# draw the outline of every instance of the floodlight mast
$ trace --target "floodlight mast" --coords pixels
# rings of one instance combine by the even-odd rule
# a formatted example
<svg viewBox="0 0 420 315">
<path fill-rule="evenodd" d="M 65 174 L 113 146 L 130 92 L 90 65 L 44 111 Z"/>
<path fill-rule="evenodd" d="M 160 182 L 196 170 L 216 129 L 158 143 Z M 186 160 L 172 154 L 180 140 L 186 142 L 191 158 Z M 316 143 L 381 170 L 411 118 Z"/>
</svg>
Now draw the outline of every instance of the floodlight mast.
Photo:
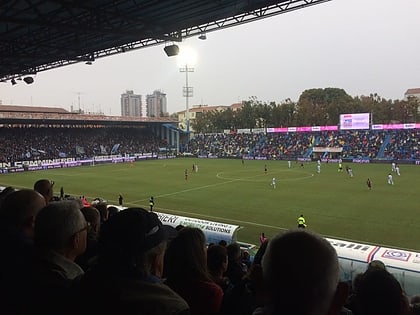
<svg viewBox="0 0 420 315">
<path fill-rule="evenodd" d="M 190 72 L 194 72 L 194 68 L 193 67 L 189 67 L 187 63 L 182 67 L 180 68 L 180 72 L 185 72 L 186 78 L 186 84 L 184 88 L 183 89 L 183 95 L 186 99 L 186 121 L 187 141 L 187 146 L 190 139 L 190 127 L 189 98 L 193 96 L 193 87 L 189 87 L 188 74 Z"/>
</svg>

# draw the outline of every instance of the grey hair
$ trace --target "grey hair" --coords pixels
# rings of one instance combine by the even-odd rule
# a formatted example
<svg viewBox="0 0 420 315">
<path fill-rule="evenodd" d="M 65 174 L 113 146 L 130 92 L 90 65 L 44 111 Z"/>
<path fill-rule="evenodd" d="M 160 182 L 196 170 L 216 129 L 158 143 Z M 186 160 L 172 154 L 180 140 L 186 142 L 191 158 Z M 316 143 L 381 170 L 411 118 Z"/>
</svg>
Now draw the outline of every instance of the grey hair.
<svg viewBox="0 0 420 315">
<path fill-rule="evenodd" d="M 153 272 L 152 268 L 153 262 L 156 256 L 160 255 L 166 251 L 167 243 L 166 241 L 163 241 L 156 246 L 144 253 L 143 255 L 138 255 L 141 257 L 139 261 L 142 261 L 142 265 L 138 266 L 138 270 L 141 271 L 146 274 L 152 274 Z"/>
<path fill-rule="evenodd" d="M 56 250 L 66 249 L 69 244 L 71 237 L 76 233 L 83 229 L 87 224 L 77 202 L 70 200 L 65 200 L 51 203 L 40 211 L 36 217 L 35 226 L 35 235 L 34 239 L 37 246 L 47 249 Z"/>
<path fill-rule="evenodd" d="M 339 267 L 337 253 L 330 243 L 319 235 L 303 230 L 293 230 L 283 234 L 279 234 L 269 241 L 267 250 L 262 261 L 264 281 L 269 293 L 270 298 L 269 309 L 276 311 L 281 310 L 286 313 L 295 313 L 299 309 L 299 314 L 312 315 L 326 314 L 334 296 L 339 280 Z"/>
</svg>

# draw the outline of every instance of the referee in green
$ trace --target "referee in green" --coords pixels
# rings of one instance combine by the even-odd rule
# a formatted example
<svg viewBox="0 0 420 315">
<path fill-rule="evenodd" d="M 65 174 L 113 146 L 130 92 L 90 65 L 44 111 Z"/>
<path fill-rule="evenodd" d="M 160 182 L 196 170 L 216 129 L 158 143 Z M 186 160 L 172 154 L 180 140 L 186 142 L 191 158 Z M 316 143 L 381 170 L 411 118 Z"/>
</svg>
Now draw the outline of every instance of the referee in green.
<svg viewBox="0 0 420 315">
<path fill-rule="evenodd" d="M 305 219 L 302 213 L 297 220 L 298 226 L 298 228 L 306 228 L 307 224 L 306 226 L 306 223 Z"/>
</svg>

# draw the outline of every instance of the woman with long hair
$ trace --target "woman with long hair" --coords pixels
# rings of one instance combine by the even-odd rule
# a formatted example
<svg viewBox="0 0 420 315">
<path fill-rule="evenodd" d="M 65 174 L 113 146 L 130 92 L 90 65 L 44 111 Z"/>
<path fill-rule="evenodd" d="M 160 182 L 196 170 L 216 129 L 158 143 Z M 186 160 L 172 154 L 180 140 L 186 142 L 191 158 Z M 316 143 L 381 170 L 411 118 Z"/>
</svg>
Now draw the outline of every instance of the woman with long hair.
<svg viewBox="0 0 420 315">
<path fill-rule="evenodd" d="M 164 276 L 168 285 L 186 300 L 190 307 L 192 315 L 210 315 L 219 314 L 223 296 L 223 291 L 211 278 L 207 268 L 206 241 L 204 233 L 198 228 L 185 227 L 181 230 L 176 238 L 172 240 L 167 250 L 165 257 L 165 269 Z"/>
</svg>

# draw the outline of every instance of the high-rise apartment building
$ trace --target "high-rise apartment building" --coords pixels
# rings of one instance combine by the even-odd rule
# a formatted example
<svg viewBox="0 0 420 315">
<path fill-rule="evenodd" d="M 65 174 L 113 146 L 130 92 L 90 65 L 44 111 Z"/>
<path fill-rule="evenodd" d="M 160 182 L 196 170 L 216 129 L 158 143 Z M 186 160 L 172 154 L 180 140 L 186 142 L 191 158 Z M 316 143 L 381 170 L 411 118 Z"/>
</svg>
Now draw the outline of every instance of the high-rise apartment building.
<svg viewBox="0 0 420 315">
<path fill-rule="evenodd" d="M 147 95 L 146 98 L 146 116 L 149 117 L 159 117 L 168 115 L 167 110 L 167 103 L 166 94 L 160 91 L 156 90 L 151 95 Z"/>
<path fill-rule="evenodd" d="M 121 94 L 121 116 L 141 117 L 142 115 L 142 96 L 137 94 L 134 94 L 132 90 L 127 90 L 126 93 Z"/>
</svg>

